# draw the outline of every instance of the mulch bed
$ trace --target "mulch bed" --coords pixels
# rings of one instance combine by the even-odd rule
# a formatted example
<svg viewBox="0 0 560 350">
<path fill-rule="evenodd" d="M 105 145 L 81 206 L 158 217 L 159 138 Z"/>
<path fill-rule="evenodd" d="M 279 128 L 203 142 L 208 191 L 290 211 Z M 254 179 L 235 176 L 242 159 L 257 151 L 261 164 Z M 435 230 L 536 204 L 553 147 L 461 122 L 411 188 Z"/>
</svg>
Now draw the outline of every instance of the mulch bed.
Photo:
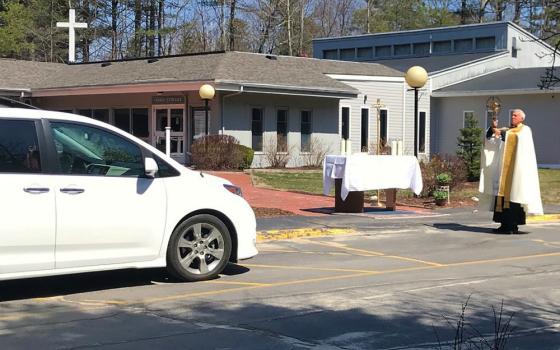
<svg viewBox="0 0 560 350">
<path fill-rule="evenodd" d="M 291 216 L 296 215 L 295 213 L 288 211 L 276 208 L 275 208 L 274 208 L 252 207 L 256 217 L 265 217 L 286 216 Z"/>
</svg>

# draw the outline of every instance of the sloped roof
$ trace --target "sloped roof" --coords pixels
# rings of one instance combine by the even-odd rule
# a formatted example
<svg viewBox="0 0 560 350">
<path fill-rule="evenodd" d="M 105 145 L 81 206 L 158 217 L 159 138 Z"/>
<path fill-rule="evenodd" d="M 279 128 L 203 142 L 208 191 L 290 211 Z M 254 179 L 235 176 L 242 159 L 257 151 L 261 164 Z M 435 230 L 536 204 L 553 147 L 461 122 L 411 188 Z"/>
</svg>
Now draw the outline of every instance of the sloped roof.
<svg viewBox="0 0 560 350">
<path fill-rule="evenodd" d="M 547 67 L 539 67 L 535 68 L 505 69 L 497 72 L 452 85 L 433 91 L 432 95 L 436 97 L 451 96 L 461 96 L 513 94 L 560 92 L 560 86 L 547 90 L 541 90 L 539 86 L 541 79 L 545 74 Z"/>
<path fill-rule="evenodd" d="M 391 68 L 375 63 L 362 63 L 284 56 L 270 56 L 266 55 L 236 52 L 227 52 L 216 74 L 216 81 L 230 81 L 240 83 L 248 83 L 255 82 L 273 85 L 290 85 L 309 88 L 316 87 L 323 87 L 335 89 L 355 90 L 349 86 L 327 76 L 325 74 L 338 74 L 380 76 L 403 76 L 400 72 Z"/>
<path fill-rule="evenodd" d="M 403 76 L 399 71 L 376 63 L 361 63 L 323 60 L 285 56 L 273 56 L 240 52 L 222 52 L 209 54 L 163 57 L 155 60 L 141 59 L 71 65 L 11 60 L 0 60 L 0 87 L 19 88 L 29 88 L 33 91 L 44 89 L 56 89 L 84 87 L 179 82 L 213 81 L 242 84 L 246 83 L 305 89 L 309 90 L 334 91 L 357 93 L 355 89 L 334 79 L 330 78 L 325 74 L 348 74 L 378 76 Z"/>
<path fill-rule="evenodd" d="M 423 67 L 429 73 L 433 73 L 470 63 L 496 56 L 504 55 L 508 51 L 498 52 L 472 53 L 457 55 L 456 54 L 420 57 L 396 59 L 377 60 L 373 62 L 390 67 L 401 72 L 406 72 L 410 67 L 418 65 Z"/>
<path fill-rule="evenodd" d="M 0 59 L 0 89 L 21 89 L 23 90 L 48 84 L 49 80 L 57 76 L 58 72 L 62 71 L 68 65 L 62 64 L 41 62 L 10 59 Z"/>
</svg>

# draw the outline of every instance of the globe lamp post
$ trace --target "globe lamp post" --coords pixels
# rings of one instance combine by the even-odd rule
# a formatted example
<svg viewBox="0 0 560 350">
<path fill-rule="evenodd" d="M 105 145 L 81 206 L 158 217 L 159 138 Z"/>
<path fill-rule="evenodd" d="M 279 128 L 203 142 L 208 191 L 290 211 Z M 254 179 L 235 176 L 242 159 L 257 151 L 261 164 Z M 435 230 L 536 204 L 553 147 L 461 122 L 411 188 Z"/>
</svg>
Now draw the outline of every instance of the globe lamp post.
<svg viewBox="0 0 560 350">
<path fill-rule="evenodd" d="M 213 99 L 215 94 L 215 90 L 213 86 L 208 84 L 203 84 L 199 89 L 199 95 L 201 99 L 205 101 L 205 132 L 207 136 L 208 134 L 208 112 L 209 108 L 208 107 L 209 101 Z"/>
<path fill-rule="evenodd" d="M 428 78 L 428 75 L 425 69 L 419 66 L 414 66 L 409 68 L 405 74 L 405 80 L 410 87 L 414 90 L 414 156 L 417 157 L 418 155 L 418 89 L 422 88 L 425 84 Z"/>
</svg>

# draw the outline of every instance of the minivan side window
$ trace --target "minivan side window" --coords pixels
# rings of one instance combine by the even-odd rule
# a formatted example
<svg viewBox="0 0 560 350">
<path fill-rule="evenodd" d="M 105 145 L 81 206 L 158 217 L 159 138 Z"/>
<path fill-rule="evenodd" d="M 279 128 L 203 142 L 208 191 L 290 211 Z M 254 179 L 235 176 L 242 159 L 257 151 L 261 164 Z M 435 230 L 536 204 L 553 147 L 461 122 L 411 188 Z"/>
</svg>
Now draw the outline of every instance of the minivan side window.
<svg viewBox="0 0 560 350">
<path fill-rule="evenodd" d="M 0 173 L 41 173 L 41 167 L 40 154 L 35 125 L 34 121 L 26 120 L 0 120 Z"/>
<path fill-rule="evenodd" d="M 61 171 L 64 174 L 80 174 L 94 176 L 110 176 L 114 177 L 125 176 L 137 177 L 144 174 L 143 156 L 140 147 L 125 138 L 102 129 L 81 124 L 64 122 L 51 122 L 50 124 Z"/>
<path fill-rule="evenodd" d="M 178 176 L 181 174 L 180 173 L 166 162 L 159 157 L 152 153 L 152 157 L 156 162 L 158 166 L 158 170 L 157 177 L 161 178 L 168 177 Z"/>
</svg>

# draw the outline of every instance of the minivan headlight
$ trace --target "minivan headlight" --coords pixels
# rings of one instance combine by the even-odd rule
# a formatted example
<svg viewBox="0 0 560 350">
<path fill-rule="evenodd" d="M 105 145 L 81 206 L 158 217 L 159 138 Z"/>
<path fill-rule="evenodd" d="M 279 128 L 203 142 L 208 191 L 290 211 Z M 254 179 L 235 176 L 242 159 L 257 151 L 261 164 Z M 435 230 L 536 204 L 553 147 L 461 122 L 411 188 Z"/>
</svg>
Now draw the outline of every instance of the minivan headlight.
<svg viewBox="0 0 560 350">
<path fill-rule="evenodd" d="M 240 187 L 233 185 L 227 184 L 223 184 L 224 188 L 230 192 L 232 193 L 240 196 L 243 197 L 242 191 Z"/>
</svg>

